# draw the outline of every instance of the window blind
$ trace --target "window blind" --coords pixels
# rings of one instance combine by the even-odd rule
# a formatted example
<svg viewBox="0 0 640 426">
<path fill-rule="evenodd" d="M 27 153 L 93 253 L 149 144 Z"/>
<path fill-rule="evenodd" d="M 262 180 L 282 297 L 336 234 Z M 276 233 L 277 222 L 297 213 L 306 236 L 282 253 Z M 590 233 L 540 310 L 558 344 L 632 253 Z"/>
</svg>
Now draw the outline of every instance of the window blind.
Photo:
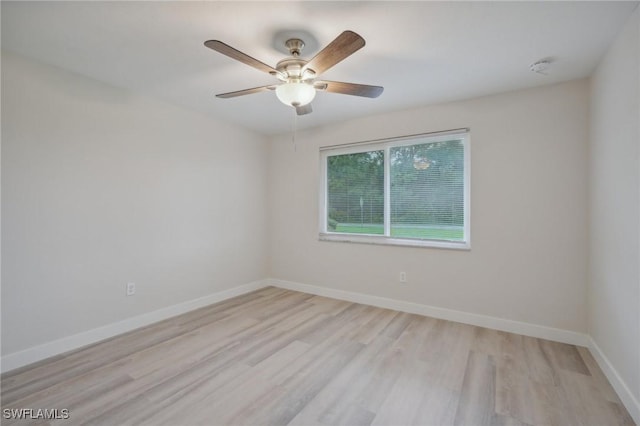
<svg viewBox="0 0 640 426">
<path fill-rule="evenodd" d="M 331 231 L 350 233 L 373 234 L 384 234 L 384 150 L 377 150 L 360 153 L 330 156 L 327 157 L 327 196 L 328 200 L 327 217 L 327 229 Z"/>
<path fill-rule="evenodd" d="M 395 237 L 448 240 L 464 240 L 464 147 L 461 140 L 451 140 L 438 142 L 417 144 L 390 148 L 390 236 Z"/>
<path fill-rule="evenodd" d="M 374 141 L 370 144 L 360 143 L 321 149 L 321 194 L 320 207 L 321 239 L 384 244 L 462 248 L 470 248 L 469 201 L 469 132 L 465 131 L 417 135 Z"/>
</svg>

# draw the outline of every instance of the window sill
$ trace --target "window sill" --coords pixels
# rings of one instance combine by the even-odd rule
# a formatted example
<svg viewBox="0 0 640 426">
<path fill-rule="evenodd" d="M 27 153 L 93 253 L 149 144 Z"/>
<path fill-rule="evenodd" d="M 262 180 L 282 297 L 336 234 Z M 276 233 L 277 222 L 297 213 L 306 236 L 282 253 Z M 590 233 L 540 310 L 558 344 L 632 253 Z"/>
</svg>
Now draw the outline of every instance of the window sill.
<svg viewBox="0 0 640 426">
<path fill-rule="evenodd" d="M 471 250 L 470 242 L 459 242 L 436 240 L 428 240 L 408 239 L 388 237 L 377 235 L 349 234 L 328 233 L 319 233 L 319 241 L 326 241 L 352 243 L 399 246 L 412 247 L 441 248 L 445 249 L 464 250 Z"/>
</svg>

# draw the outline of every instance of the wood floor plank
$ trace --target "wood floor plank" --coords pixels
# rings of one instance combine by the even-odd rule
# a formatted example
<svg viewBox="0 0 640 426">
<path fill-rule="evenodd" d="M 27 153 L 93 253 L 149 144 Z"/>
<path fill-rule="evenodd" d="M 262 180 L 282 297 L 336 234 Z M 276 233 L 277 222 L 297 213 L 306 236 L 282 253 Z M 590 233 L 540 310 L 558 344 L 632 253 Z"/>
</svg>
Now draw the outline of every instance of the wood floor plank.
<svg viewBox="0 0 640 426">
<path fill-rule="evenodd" d="M 553 384 L 543 383 L 536 381 L 530 381 L 530 388 L 531 390 L 529 403 L 533 414 L 534 420 L 532 424 L 541 425 L 559 426 L 580 424 L 575 414 L 570 410 L 565 409 L 570 404 L 563 390 L 561 387 Z"/>
<path fill-rule="evenodd" d="M 359 400 L 365 392 L 372 377 L 383 360 L 384 353 L 394 341 L 388 338 L 379 338 L 363 348 L 349 364 L 333 377 L 329 383 L 316 396 L 291 422 L 292 425 L 321 424 L 330 425 L 344 423 L 344 418 L 349 416 L 348 412 L 352 410 L 370 413 L 372 412 L 362 407 Z M 359 409 L 354 408 L 356 405 Z"/>
<path fill-rule="evenodd" d="M 267 412 L 259 413 L 243 424 L 254 424 L 258 422 L 265 422 L 265 424 L 276 425 L 287 424 L 293 420 L 308 403 L 313 400 L 332 378 L 336 374 L 356 356 L 364 348 L 361 343 L 346 340 L 338 342 L 324 359 L 320 362 L 315 362 L 282 384 L 279 388 L 282 392 L 274 399 L 269 394 L 259 402 L 262 403 L 269 402 Z"/>
<path fill-rule="evenodd" d="M 257 365 L 265 359 L 277 352 L 282 348 L 312 332 L 315 330 L 324 328 L 330 320 L 328 316 L 322 313 L 299 322 L 297 326 L 288 330 L 282 331 L 279 330 L 272 332 L 270 338 L 254 349 L 250 355 L 246 358 L 246 362 L 250 365 Z"/>
<path fill-rule="evenodd" d="M 420 402 L 414 418 L 410 423 L 416 425 L 453 425 L 460 397 L 460 392 L 451 390 L 437 385 L 429 385 Z"/>
<path fill-rule="evenodd" d="M 489 329 L 482 327 L 476 327 L 474 331 L 474 338 L 470 349 L 476 352 L 478 352 L 493 356 L 496 358 L 501 355 L 502 341 L 504 333 L 496 330 Z"/>
<path fill-rule="evenodd" d="M 367 345 L 382 332 L 397 314 L 397 312 L 385 309 L 376 309 L 377 312 L 364 324 L 353 338 L 355 340 Z"/>
<path fill-rule="evenodd" d="M 314 304 L 324 309 L 325 313 L 332 315 L 336 315 L 348 308 L 353 304 L 350 302 L 328 298 L 320 296 L 313 296 L 308 299 L 308 303 Z"/>
<path fill-rule="evenodd" d="M 533 426 L 527 423 L 524 423 L 518 420 L 504 415 L 496 414 L 492 420 L 492 426 Z"/>
<path fill-rule="evenodd" d="M 454 421 L 454 425 L 492 425 L 495 415 L 495 375 L 496 371 L 495 362 L 492 356 L 477 352 L 471 351 L 469 355 L 465 373 L 463 386 L 456 414 Z"/>
<path fill-rule="evenodd" d="M 401 334 L 389 347 L 381 361 L 371 376 L 366 387 L 366 391 L 360 400 L 360 402 L 364 408 L 377 414 L 404 370 L 411 367 L 411 361 L 417 359 L 420 346 L 437 320 L 430 318 L 412 315 L 411 321 Z"/>
<path fill-rule="evenodd" d="M 405 363 L 411 365 L 411 371 L 406 367 L 402 371 L 385 400 L 378 410 L 372 424 L 382 426 L 392 424 L 411 424 L 417 413 L 421 401 L 425 393 L 426 389 L 424 384 L 427 376 L 426 371 L 426 366 L 420 360 L 414 360 L 414 363 Z"/>
<path fill-rule="evenodd" d="M 70 420 L 36 421 L 3 420 L 2 424 L 107 425 L 209 425 L 213 424 L 290 425 L 493 425 L 516 426 L 551 425 L 633 425 L 632 419 L 588 350 L 569 345 L 339 300 L 269 287 L 180 315 L 2 375 L 1 380 L 2 409 L 43 408 L 70 409 Z"/>
<path fill-rule="evenodd" d="M 270 376 L 271 389 L 256 400 L 248 401 L 228 419 L 236 422 L 253 423 L 282 424 L 283 418 L 295 417 L 304 406 L 300 401 L 305 401 L 310 398 L 314 398 L 316 393 L 323 388 L 317 384 L 331 379 L 332 375 L 326 373 L 333 370 L 335 374 L 341 368 L 340 361 L 351 355 L 353 351 L 359 351 L 363 346 L 349 340 L 345 337 L 354 331 L 358 324 L 349 323 L 318 344 L 314 345 L 306 352 L 290 362 L 287 367 Z M 253 412 L 250 407 L 262 407 L 261 420 L 250 418 Z M 268 414 L 268 418 L 265 418 L 265 410 Z"/>
<path fill-rule="evenodd" d="M 419 359 L 426 362 L 429 368 L 429 380 L 434 384 L 458 392 L 462 387 L 468 358 L 475 334 L 474 327 L 464 324 L 441 320 L 437 320 L 433 328 L 421 343 Z"/>
<path fill-rule="evenodd" d="M 557 371 L 563 370 L 570 371 L 589 376 L 591 375 L 576 347 L 572 345 L 568 345 L 556 342 L 545 340 L 540 340 L 540 344 L 542 349 Z"/>
<path fill-rule="evenodd" d="M 357 404 L 350 404 L 346 410 L 338 421 L 334 423 L 330 423 L 330 425 L 357 426 L 366 426 L 371 425 L 374 418 L 375 418 L 375 414 L 363 408 Z"/>
<path fill-rule="evenodd" d="M 542 349 L 541 340 L 532 337 L 522 336 L 523 345 L 524 349 L 524 353 L 529 371 L 530 377 L 534 380 L 539 383 L 551 385 L 559 385 L 559 378 L 547 353 Z"/>
<path fill-rule="evenodd" d="M 295 376 L 298 372 L 290 367 L 292 363 L 301 358 L 309 349 L 309 345 L 299 341 L 294 341 L 249 370 L 241 377 L 230 383 L 224 392 L 214 397 L 209 397 L 209 407 L 205 410 L 193 410 L 194 414 L 192 418 L 196 423 L 205 422 L 213 416 L 221 424 L 251 424 L 250 420 L 256 409 L 260 410 L 264 405 L 260 401 L 265 395 L 272 396 L 280 389 L 279 381 Z"/>
<path fill-rule="evenodd" d="M 389 393 L 377 411 L 373 425 L 385 425 L 394 423 L 403 424 L 410 424 L 416 416 L 419 406 L 428 388 L 425 383 L 433 383 L 432 376 L 432 365 L 422 360 L 425 356 L 425 350 L 432 347 L 427 344 L 429 338 L 442 332 L 440 328 L 444 323 L 440 321 L 416 317 L 400 337 L 392 348 L 400 354 L 399 364 L 400 366 L 398 374 Z"/>
<path fill-rule="evenodd" d="M 622 425 L 631 420 L 623 416 L 612 422 L 617 416 L 617 404 L 608 401 L 602 397 L 600 392 L 597 387 L 597 383 L 588 376 L 572 371 L 562 371 L 561 374 L 562 385 L 572 411 L 580 424 L 601 424 Z"/>
<path fill-rule="evenodd" d="M 382 332 L 385 336 L 395 339 L 397 339 L 400 335 L 406 328 L 412 319 L 412 315 L 404 312 L 399 312 L 385 328 Z"/>
<path fill-rule="evenodd" d="M 531 384 L 529 380 L 529 369 L 522 336 L 509 333 L 502 333 L 501 347 L 500 354 L 494 358 L 496 363 L 496 382 L 495 409 L 496 413 L 504 417 L 518 420 L 526 424 L 534 424 L 531 402 Z"/>
<path fill-rule="evenodd" d="M 577 349 L 580 355 L 588 369 L 591 376 L 597 385 L 597 388 L 604 398 L 611 402 L 621 404 L 621 402 L 615 391 L 606 378 L 604 374 L 598 366 L 597 363 L 587 348 L 577 347 Z"/>
</svg>

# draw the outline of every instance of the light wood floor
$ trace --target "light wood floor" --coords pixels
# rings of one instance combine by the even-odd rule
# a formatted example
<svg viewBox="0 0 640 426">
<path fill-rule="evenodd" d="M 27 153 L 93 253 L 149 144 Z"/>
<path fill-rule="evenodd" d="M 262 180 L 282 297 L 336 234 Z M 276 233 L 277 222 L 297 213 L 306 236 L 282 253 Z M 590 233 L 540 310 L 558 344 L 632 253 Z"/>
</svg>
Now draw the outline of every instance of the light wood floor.
<svg viewBox="0 0 640 426">
<path fill-rule="evenodd" d="M 155 324 L 2 376 L 2 408 L 68 408 L 71 418 L 58 424 L 160 424 L 359 425 L 633 425 L 633 422 L 587 349 L 446 321 L 273 288 L 267 288 Z"/>
</svg>

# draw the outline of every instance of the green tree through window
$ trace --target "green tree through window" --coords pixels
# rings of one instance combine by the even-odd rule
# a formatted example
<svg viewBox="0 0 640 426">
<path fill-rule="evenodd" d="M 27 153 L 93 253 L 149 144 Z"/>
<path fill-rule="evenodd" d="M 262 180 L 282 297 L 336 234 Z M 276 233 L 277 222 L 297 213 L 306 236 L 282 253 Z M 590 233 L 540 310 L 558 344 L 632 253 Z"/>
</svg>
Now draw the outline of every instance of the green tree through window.
<svg viewBox="0 0 640 426">
<path fill-rule="evenodd" d="M 382 234 L 384 230 L 384 151 L 371 151 L 362 153 L 341 155 L 328 157 L 327 175 L 328 193 L 328 229 L 337 230 L 338 225 L 349 232 L 371 234 Z"/>
</svg>

